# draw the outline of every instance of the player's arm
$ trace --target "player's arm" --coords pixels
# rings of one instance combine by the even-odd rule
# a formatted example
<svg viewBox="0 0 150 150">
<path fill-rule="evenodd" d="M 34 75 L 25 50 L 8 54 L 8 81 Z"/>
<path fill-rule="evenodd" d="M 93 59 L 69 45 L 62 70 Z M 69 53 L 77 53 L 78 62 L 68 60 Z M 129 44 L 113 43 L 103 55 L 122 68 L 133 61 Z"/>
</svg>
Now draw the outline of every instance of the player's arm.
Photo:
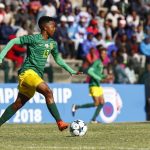
<svg viewBox="0 0 150 150">
<path fill-rule="evenodd" d="M 73 74 L 77 74 L 78 72 L 74 70 L 64 62 L 64 61 L 59 54 L 57 54 L 53 56 L 56 63 L 67 71 L 72 75 Z"/>
<path fill-rule="evenodd" d="M 20 39 L 21 38 L 15 38 L 11 40 L 7 43 L 7 44 L 3 49 L 0 54 L 0 62 L 1 64 L 3 59 L 7 53 L 13 46 L 13 45 L 17 44 L 21 44 Z"/>
<path fill-rule="evenodd" d="M 94 71 L 94 68 L 92 67 L 88 69 L 88 74 L 96 80 L 100 80 L 100 82 L 103 78 L 102 77 L 97 75 Z"/>
<path fill-rule="evenodd" d="M 97 61 L 95 62 L 94 62 L 92 66 L 88 69 L 88 74 L 96 80 L 99 80 L 100 81 L 104 79 L 105 77 L 106 79 L 106 75 L 105 74 L 97 75 L 94 70 L 95 70 L 96 66 L 101 64 L 99 63 L 101 62 Z"/>
<path fill-rule="evenodd" d="M 61 57 L 58 52 L 57 44 L 55 42 L 55 46 L 51 53 L 54 58 L 55 62 L 60 66 L 70 73 L 72 76 L 72 74 L 76 74 L 76 75 L 81 73 L 74 70 L 68 65 L 67 65 Z"/>
</svg>

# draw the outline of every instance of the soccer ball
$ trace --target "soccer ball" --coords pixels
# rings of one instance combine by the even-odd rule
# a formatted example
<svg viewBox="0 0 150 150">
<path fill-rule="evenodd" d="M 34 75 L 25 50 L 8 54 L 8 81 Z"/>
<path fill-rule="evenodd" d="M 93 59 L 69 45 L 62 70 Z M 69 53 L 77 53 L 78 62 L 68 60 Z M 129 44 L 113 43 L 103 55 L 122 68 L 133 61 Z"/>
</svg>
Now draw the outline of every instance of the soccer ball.
<svg viewBox="0 0 150 150">
<path fill-rule="evenodd" d="M 70 125 L 70 132 L 72 136 L 84 136 L 86 134 L 87 130 L 87 126 L 83 120 L 77 120 L 73 121 Z"/>
</svg>

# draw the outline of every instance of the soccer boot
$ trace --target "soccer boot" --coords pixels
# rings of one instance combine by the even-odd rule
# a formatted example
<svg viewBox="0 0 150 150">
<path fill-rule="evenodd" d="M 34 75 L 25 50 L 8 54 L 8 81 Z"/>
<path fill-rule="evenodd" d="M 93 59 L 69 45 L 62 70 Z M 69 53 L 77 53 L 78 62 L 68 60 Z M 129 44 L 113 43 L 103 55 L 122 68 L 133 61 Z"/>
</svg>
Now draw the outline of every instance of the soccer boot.
<svg viewBox="0 0 150 150">
<path fill-rule="evenodd" d="M 101 123 L 99 121 L 95 120 L 91 120 L 90 123 L 94 124 Z"/>
<path fill-rule="evenodd" d="M 60 131 L 62 131 L 68 128 L 69 124 L 62 121 L 58 121 L 57 124 Z"/>
<path fill-rule="evenodd" d="M 75 116 L 75 113 L 77 109 L 76 110 L 76 105 L 74 103 L 72 106 L 72 116 Z"/>
</svg>

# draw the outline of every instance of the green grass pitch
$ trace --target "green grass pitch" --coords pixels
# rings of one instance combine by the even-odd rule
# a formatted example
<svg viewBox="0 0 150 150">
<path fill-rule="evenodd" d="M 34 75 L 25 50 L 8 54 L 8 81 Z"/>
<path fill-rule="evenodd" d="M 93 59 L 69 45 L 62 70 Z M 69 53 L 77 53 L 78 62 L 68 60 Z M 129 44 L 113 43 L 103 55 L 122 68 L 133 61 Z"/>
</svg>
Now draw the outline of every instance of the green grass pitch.
<svg viewBox="0 0 150 150">
<path fill-rule="evenodd" d="M 0 129 L 0 150 L 58 150 L 112 150 L 150 150 L 150 122 L 144 122 L 142 123 L 123 123 L 101 124 L 88 124 L 88 130 L 86 135 L 82 137 L 72 137 L 68 130 L 61 132 L 58 130 L 56 124 L 7 124 L 3 125 Z"/>
</svg>

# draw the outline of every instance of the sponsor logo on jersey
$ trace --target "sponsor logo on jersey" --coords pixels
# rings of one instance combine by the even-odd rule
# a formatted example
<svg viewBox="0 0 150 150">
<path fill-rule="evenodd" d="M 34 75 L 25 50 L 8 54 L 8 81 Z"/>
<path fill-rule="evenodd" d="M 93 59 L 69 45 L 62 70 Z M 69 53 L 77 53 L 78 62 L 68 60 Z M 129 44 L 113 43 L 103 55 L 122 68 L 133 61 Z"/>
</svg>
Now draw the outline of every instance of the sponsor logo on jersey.
<svg viewBox="0 0 150 150">
<path fill-rule="evenodd" d="M 49 48 L 49 44 L 45 44 L 45 47 L 48 48 Z"/>
</svg>

